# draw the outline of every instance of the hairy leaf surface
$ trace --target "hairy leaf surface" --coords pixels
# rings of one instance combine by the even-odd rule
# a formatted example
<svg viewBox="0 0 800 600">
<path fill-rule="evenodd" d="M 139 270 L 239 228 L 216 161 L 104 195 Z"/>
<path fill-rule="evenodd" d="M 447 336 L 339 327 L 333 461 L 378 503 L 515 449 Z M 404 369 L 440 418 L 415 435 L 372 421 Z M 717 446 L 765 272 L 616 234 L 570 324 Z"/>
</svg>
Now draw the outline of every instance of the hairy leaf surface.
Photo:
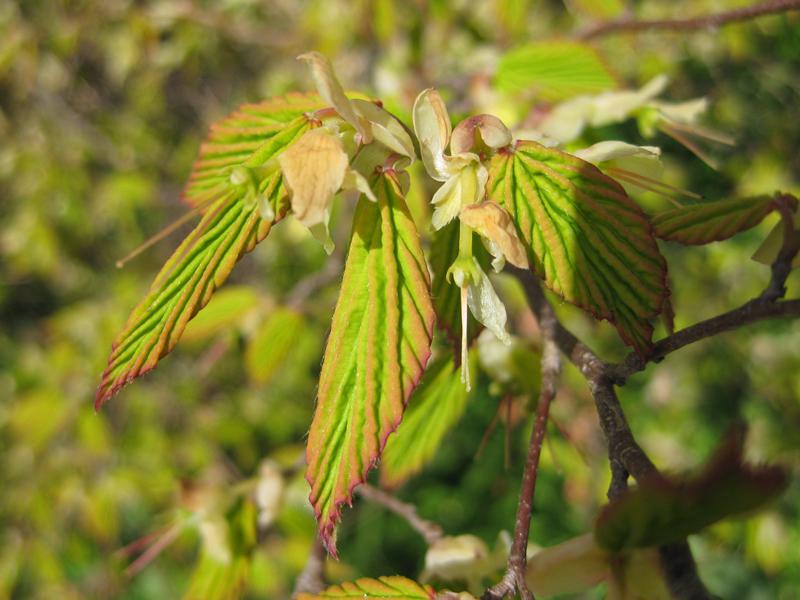
<svg viewBox="0 0 800 600">
<path fill-rule="evenodd" d="M 208 138 L 201 146 L 199 155 L 193 166 L 183 197 L 192 206 L 203 206 L 225 194 L 231 189 L 231 170 L 237 166 L 258 167 L 263 165 L 287 145 L 285 141 L 285 130 L 293 128 L 299 123 L 308 123 L 305 113 L 324 107 L 318 96 L 311 94 L 289 94 L 284 96 L 272 98 L 258 103 L 242 105 L 236 112 L 211 127 Z M 299 133 L 303 133 L 308 127 L 304 127 Z"/>
<path fill-rule="evenodd" d="M 334 598 L 368 600 L 378 599 L 385 600 L 433 600 L 436 596 L 435 590 L 427 585 L 422 585 L 412 580 L 399 576 L 383 576 L 377 579 L 367 578 L 358 579 L 354 582 L 347 582 L 332 586 L 317 594 L 300 594 L 297 600 L 314 600 Z"/>
<path fill-rule="evenodd" d="M 752 197 L 718 201 L 684 206 L 660 213 L 653 218 L 653 225 L 658 238 L 689 245 L 700 245 L 727 239 L 760 223 L 776 207 L 772 196 Z"/>
<path fill-rule="evenodd" d="M 381 462 L 381 479 L 385 486 L 394 487 L 399 485 L 412 475 L 419 471 L 432 459 L 446 434 L 460 418 L 466 407 L 469 395 L 461 379 L 460 370 L 455 364 L 453 356 L 449 351 L 439 358 L 428 367 L 421 382 L 410 398 L 409 405 L 403 420 L 395 435 L 390 438 Z"/>
<path fill-rule="evenodd" d="M 241 109 L 260 114 L 259 120 L 238 113 L 213 129 L 210 142 L 203 146 L 186 192 L 186 197 L 203 211 L 201 221 L 179 246 L 157 276 L 147 296 L 132 312 L 123 330 L 114 342 L 111 356 L 96 395 L 95 403 L 98 408 L 126 384 L 155 367 L 159 361 L 175 347 L 189 320 L 208 303 L 215 291 L 227 278 L 237 261 L 266 237 L 271 227 L 285 212 L 284 191 L 280 171 L 270 170 L 260 175 L 255 171 L 276 156 L 310 127 L 309 119 L 295 108 L 286 111 L 281 101 L 269 101 Z M 232 170 L 239 167 L 246 170 L 252 180 L 242 183 L 232 183 Z M 262 218 L 258 206 L 264 203 L 278 210 L 272 218 Z"/>
<path fill-rule="evenodd" d="M 565 153 L 528 141 L 520 142 L 511 152 L 498 154 L 492 159 L 489 186 L 490 197 L 507 209 L 516 223 L 521 238 L 527 245 L 531 267 L 551 290 L 599 318 L 608 320 L 615 324 L 624 341 L 641 353 L 646 353 L 651 344 L 652 326 L 649 320 L 660 313 L 668 293 L 666 281 L 666 264 L 658 249 L 649 221 L 638 205 L 629 198 L 621 186 L 589 163 Z"/>
<path fill-rule="evenodd" d="M 555 101 L 581 94 L 595 93 L 616 87 L 616 80 L 604 62 L 593 48 L 578 42 L 550 40 L 546 42 L 538 42 L 518 47 L 504 55 L 500 60 L 495 77 L 496 86 L 503 91 L 530 91 L 540 100 Z"/>
<path fill-rule="evenodd" d="M 785 490 L 789 480 L 787 470 L 773 466 L 755 467 L 743 463 L 741 439 L 731 436 L 702 471 L 696 475 L 684 477 L 661 477 L 642 482 L 637 488 L 630 490 L 605 507 L 598 517 L 595 527 L 595 538 L 600 546 L 615 552 L 631 548 L 661 545 L 682 539 L 724 518 L 754 510 L 775 498 Z"/>
<path fill-rule="evenodd" d="M 317 405 L 309 435 L 307 451 L 307 478 L 311 485 L 310 499 L 318 518 L 321 535 L 331 553 L 335 553 L 334 531 L 343 504 L 351 501 L 354 488 L 363 481 L 380 456 L 388 437 L 399 425 L 408 398 L 421 377 L 429 358 L 434 316 L 430 295 L 429 275 L 417 232 L 401 194 L 398 182 L 392 176 L 381 176 L 375 184 L 377 203 L 361 197 L 356 208 L 353 231 L 341 288 L 324 357 L 319 386 Z"/>
</svg>

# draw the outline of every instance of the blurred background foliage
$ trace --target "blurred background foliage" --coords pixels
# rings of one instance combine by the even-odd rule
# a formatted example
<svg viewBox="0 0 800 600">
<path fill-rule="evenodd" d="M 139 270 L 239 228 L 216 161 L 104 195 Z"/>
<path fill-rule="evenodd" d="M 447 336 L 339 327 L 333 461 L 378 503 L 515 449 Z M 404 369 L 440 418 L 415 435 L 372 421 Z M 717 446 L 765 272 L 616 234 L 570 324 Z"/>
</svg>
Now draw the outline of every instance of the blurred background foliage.
<svg viewBox="0 0 800 600">
<path fill-rule="evenodd" d="M 287 221 L 237 267 L 231 280 L 162 365 L 95 414 L 90 403 L 113 338 L 180 236 L 163 241 L 119 270 L 114 262 L 187 210 L 179 194 L 205 130 L 239 104 L 296 89 L 310 90 L 310 80 L 293 57 L 312 48 L 332 56 L 343 82 L 378 97 L 404 119 L 421 88 L 440 87 L 456 117 L 473 111 L 494 112 L 515 125 L 553 99 L 496 84 L 495 67 L 504 53 L 528 42 L 559 38 L 627 9 L 642 17 L 679 16 L 747 4 L 733 1 L 515 0 L 273 0 L 6 0 L 0 3 L 0 552 L 0 598 L 177 598 L 186 592 L 196 566 L 207 563 L 219 519 L 238 524 L 251 507 L 214 500 L 276 464 L 288 476 L 283 508 L 254 541 L 245 530 L 236 543 L 255 552 L 241 577 L 247 598 L 286 598 L 307 557 L 315 527 L 297 464 L 313 408 L 316 380 L 336 292 L 337 255 L 332 262 L 300 226 Z M 713 199 L 781 190 L 797 192 L 800 169 L 800 21 L 795 14 L 688 35 L 656 32 L 601 38 L 594 43 L 621 86 L 637 87 L 661 72 L 671 76 L 667 99 L 711 98 L 708 124 L 737 138 L 736 147 L 711 149 L 722 167 L 715 172 L 665 136 L 654 141 L 665 150 L 665 180 Z M 747 453 L 754 460 L 800 465 L 800 323 L 774 322 L 697 344 L 634 377 L 620 393 L 636 434 L 655 462 L 669 471 L 693 467 L 705 459 L 733 421 L 744 418 L 750 425 Z M 526 396 L 501 405 L 495 386 L 484 373 L 458 427 L 449 434 L 432 464 L 397 492 L 451 534 L 475 533 L 492 547 L 500 530 L 511 529 L 530 422 Z M 531 540 L 545 547 L 589 530 L 610 476 L 593 407 L 582 378 L 568 366 L 556 404 L 537 493 Z M 793 599 L 800 588 L 800 485 L 796 477 L 782 500 L 750 519 L 724 522 L 691 540 L 704 579 L 720 597 Z M 768 278 L 767 269 L 748 259 L 776 218 L 726 243 L 688 249 L 666 245 L 679 327 L 723 311 L 759 293 Z M 329 565 L 332 579 L 397 573 L 418 576 L 426 546 L 404 521 L 360 499 L 345 515 L 339 538 L 342 562 Z M 558 309 L 568 325 L 612 358 L 625 353 L 612 328 L 563 305 Z M 164 527 L 175 541 L 142 569 L 123 548 Z M 501 285 L 519 335 L 535 335 L 535 327 L 513 282 Z M 583 142 L 614 138 L 643 144 L 634 122 L 586 132 Z M 351 203 L 340 203 L 335 238 L 344 249 Z M 412 196 L 415 217 L 424 221 L 428 196 L 423 189 Z M 652 210 L 668 208 L 664 199 L 645 194 L 641 201 Z M 478 448 L 495 414 L 500 424 Z M 790 296 L 800 292 L 796 274 L 790 281 Z"/>
</svg>

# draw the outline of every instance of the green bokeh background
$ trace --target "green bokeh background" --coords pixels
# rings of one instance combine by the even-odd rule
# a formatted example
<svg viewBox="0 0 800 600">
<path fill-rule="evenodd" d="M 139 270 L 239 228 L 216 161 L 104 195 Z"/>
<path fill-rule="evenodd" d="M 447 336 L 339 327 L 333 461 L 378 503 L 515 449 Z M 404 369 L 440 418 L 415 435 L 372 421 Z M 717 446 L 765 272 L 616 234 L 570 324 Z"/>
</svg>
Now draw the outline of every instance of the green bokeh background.
<svg viewBox="0 0 800 600">
<path fill-rule="evenodd" d="M 0 599 L 179 598 L 197 561 L 198 536 L 187 532 L 134 578 L 125 577 L 122 547 L 167 523 L 186 502 L 180 483 L 224 490 L 232 481 L 254 475 L 265 456 L 290 464 L 301 451 L 313 408 L 316 380 L 337 289 L 327 285 L 305 302 L 290 354 L 271 377 L 258 376 L 246 364 L 248 344 L 302 277 L 324 266 L 326 255 L 301 227 L 287 221 L 237 267 L 228 284 L 228 306 L 194 328 L 161 366 L 95 413 L 91 402 L 113 338 L 180 237 L 174 235 L 118 270 L 114 262 L 185 211 L 179 193 L 207 127 L 244 102 L 311 86 L 294 56 L 312 48 L 330 55 L 347 86 L 381 97 L 389 108 L 406 118 L 416 92 L 432 84 L 442 89 L 454 114 L 493 108 L 510 121 L 527 113 L 536 99 L 499 95 L 491 89 L 491 67 L 503 52 L 529 41 L 565 36 L 596 19 L 614 15 L 624 2 L 489 0 L 479 3 L 438 0 L 274 0 L 176 0 L 8 0 L 0 3 Z M 621 81 L 634 87 L 663 72 L 673 80 L 665 96 L 676 101 L 706 95 L 713 101 L 706 123 L 737 138 L 735 148 L 712 147 L 722 167 L 715 173 L 670 139 L 661 136 L 667 180 L 713 199 L 785 189 L 797 193 L 800 167 L 800 19 L 796 14 L 690 34 L 651 33 L 606 38 L 595 43 Z M 620 396 L 641 443 L 658 465 L 673 472 L 693 467 L 706 459 L 731 423 L 742 418 L 750 424 L 747 457 L 797 468 L 800 442 L 800 323 L 773 321 L 697 344 L 632 378 Z M 500 530 L 511 529 L 530 420 L 520 413 L 510 427 L 507 458 L 502 425 L 477 457 L 479 443 L 498 406 L 483 376 L 462 422 L 446 439 L 434 463 L 397 492 L 451 534 L 473 533 L 492 545 Z M 609 478 L 603 444 L 590 397 L 578 373 L 565 369 L 537 493 L 531 540 L 545 547 L 589 530 Z M 800 485 L 796 477 L 781 500 L 749 519 L 722 522 L 691 540 L 702 574 L 712 590 L 724 598 L 791 599 L 800 593 Z M 725 243 L 689 249 L 666 245 L 679 327 L 723 311 L 759 293 L 769 271 L 748 259 L 776 218 Z M 345 515 L 339 538 L 341 562 L 330 566 L 332 579 L 398 573 L 415 577 L 423 567 L 424 543 L 402 520 L 359 500 Z M 314 530 L 300 476 L 296 479 L 288 507 L 257 548 L 247 598 L 285 598 L 304 563 Z M 557 306 L 567 324 L 613 359 L 625 353 L 614 332 L 565 305 Z M 741 5 L 737 2 L 630 2 L 639 16 L 683 15 Z M 642 143 L 633 122 L 589 132 L 584 140 L 619 139 Z M 503 286 L 518 332 L 531 332 L 531 320 L 512 285 Z M 333 236 L 345 248 L 351 205 L 342 205 Z M 652 210 L 668 208 L 663 200 L 645 195 L 641 200 Z M 794 274 L 788 294 L 797 298 L 800 286 Z M 429 189 L 415 198 L 422 208 Z"/>
</svg>

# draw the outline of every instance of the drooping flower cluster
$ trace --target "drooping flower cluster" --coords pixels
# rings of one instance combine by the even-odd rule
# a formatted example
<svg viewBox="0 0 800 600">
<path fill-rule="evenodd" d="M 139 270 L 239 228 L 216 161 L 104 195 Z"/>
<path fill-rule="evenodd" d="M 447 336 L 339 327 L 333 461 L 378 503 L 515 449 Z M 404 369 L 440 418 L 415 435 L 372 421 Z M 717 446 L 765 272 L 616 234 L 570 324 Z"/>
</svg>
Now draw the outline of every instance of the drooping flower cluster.
<svg viewBox="0 0 800 600">
<path fill-rule="evenodd" d="M 459 255 L 446 275 L 461 291 L 462 349 L 462 377 L 469 388 L 469 375 L 467 367 L 467 310 L 499 339 L 508 343 L 505 308 L 472 251 L 473 234 L 477 233 L 494 259 L 491 264 L 498 272 L 507 261 L 521 268 L 528 267 L 527 254 L 518 237 L 510 215 L 498 204 L 484 200 L 488 173 L 481 158 L 513 142 L 510 132 L 499 119 L 486 114 L 466 119 L 453 130 L 445 104 L 436 90 L 428 88 L 417 97 L 413 110 L 413 121 L 423 163 L 429 175 L 442 184 L 432 198 L 432 227 L 437 231 L 456 218 L 460 220 Z M 313 52 L 298 57 L 309 64 L 319 94 L 330 107 L 315 113 L 321 125 L 307 132 L 277 158 L 289 196 L 292 212 L 331 253 L 333 246 L 329 231 L 330 208 L 334 197 L 340 190 L 356 190 L 375 201 L 367 179 L 379 167 L 406 168 L 415 158 L 413 142 L 401 123 L 376 104 L 365 100 L 348 98 L 336 77 L 330 62 L 321 54 Z"/>
<path fill-rule="evenodd" d="M 367 179 L 375 167 L 392 155 L 405 160 L 405 166 L 414 160 L 415 155 L 412 141 L 402 125 L 390 114 L 374 103 L 365 100 L 348 98 L 338 80 L 328 59 L 319 53 L 311 52 L 297 57 L 309 64 L 318 91 L 323 100 L 332 108 L 333 112 L 318 111 L 322 126 L 307 132 L 277 158 L 289 193 L 292 212 L 324 246 L 328 253 L 332 252 L 333 246 L 329 231 L 330 208 L 335 194 L 342 190 L 355 190 L 376 201 Z M 368 146 L 370 151 L 361 157 L 361 151 Z"/>
<path fill-rule="evenodd" d="M 461 289 L 462 379 L 469 390 L 470 385 L 467 364 L 467 309 L 500 340 L 511 343 L 506 328 L 507 317 L 505 308 L 475 256 L 472 248 L 473 234 L 477 233 L 494 258 L 493 267 L 499 272 L 507 261 L 522 269 L 528 266 L 527 254 L 509 214 L 499 204 L 484 200 L 488 172 L 482 163 L 481 155 L 509 145 L 512 140 L 511 134 L 498 118 L 488 115 L 481 115 L 467 119 L 452 130 L 449 116 L 445 104 L 436 90 L 428 88 L 417 97 L 413 110 L 414 129 L 420 144 L 420 151 L 426 171 L 433 179 L 444 183 L 433 196 L 432 226 L 437 231 L 458 217 L 460 230 L 458 256 L 448 271 L 447 278 Z"/>
</svg>

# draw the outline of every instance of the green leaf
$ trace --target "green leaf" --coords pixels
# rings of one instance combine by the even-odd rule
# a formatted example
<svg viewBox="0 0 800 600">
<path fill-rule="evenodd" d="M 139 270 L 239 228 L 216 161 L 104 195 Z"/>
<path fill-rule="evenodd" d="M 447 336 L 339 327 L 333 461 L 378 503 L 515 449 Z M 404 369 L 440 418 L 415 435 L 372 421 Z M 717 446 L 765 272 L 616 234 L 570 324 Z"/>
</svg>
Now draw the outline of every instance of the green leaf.
<svg viewBox="0 0 800 600">
<path fill-rule="evenodd" d="M 784 240 L 785 226 L 782 218 L 778 223 L 775 224 L 770 232 L 756 251 L 751 258 L 753 260 L 763 264 L 770 265 L 776 260 L 783 246 Z M 793 222 L 795 230 L 800 230 L 800 203 L 789 203 L 789 210 L 793 212 L 794 217 Z M 793 260 L 791 264 L 792 268 L 800 268 L 800 253 Z"/>
<path fill-rule="evenodd" d="M 456 365 L 452 353 L 448 352 L 435 360 L 427 369 L 424 376 L 409 400 L 409 405 L 403 420 L 395 435 L 390 438 L 381 461 L 381 480 L 386 487 L 395 487 L 420 470 L 432 459 L 446 434 L 460 418 L 466 407 L 469 395 L 461 379 L 460 370 Z M 470 367 L 474 372 L 474 360 L 470 360 Z"/>
<path fill-rule="evenodd" d="M 456 356 L 460 356 L 461 333 L 460 288 L 447 280 L 446 273 L 458 256 L 459 234 L 459 220 L 455 220 L 434 234 L 430 249 L 429 257 L 432 276 L 432 288 L 433 304 L 436 314 L 438 324 L 444 331 L 456 350 Z M 468 341 L 470 345 L 484 327 L 468 312 Z"/>
<path fill-rule="evenodd" d="M 188 183 L 183 193 L 183 199 L 194 207 L 203 206 L 229 192 L 232 186 L 231 181 L 232 170 L 237 167 L 253 168 L 262 166 L 284 149 L 293 139 L 286 141 L 285 130 L 295 128 L 298 123 L 308 124 L 305 113 L 324 107 L 318 96 L 311 94 L 290 94 L 263 101 L 259 103 L 242 105 L 236 112 L 211 127 L 208 138 L 201 146 L 199 155 L 192 168 Z M 306 126 L 295 137 L 305 132 Z"/>
<path fill-rule="evenodd" d="M 335 555 L 335 525 L 340 517 L 341 505 L 351 501 L 354 488 L 365 480 L 368 471 L 375 465 L 389 436 L 399 425 L 408 398 L 421 377 L 429 357 L 434 318 L 430 297 L 429 275 L 417 232 L 401 194 L 398 182 L 393 176 L 384 175 L 375 182 L 377 203 L 361 197 L 356 208 L 353 231 L 341 288 L 323 361 L 316 408 L 309 435 L 307 450 L 307 478 L 311 485 L 310 499 L 318 519 L 321 536 L 330 552 Z"/>
<path fill-rule="evenodd" d="M 689 205 L 669 210 L 656 215 L 652 222 L 658 238 L 688 245 L 700 245 L 727 239 L 760 223 L 776 207 L 772 196 L 759 196 Z"/>
<path fill-rule="evenodd" d="M 317 594 L 301 593 L 296 600 L 316 600 L 334 598 L 349 598 L 361 600 L 379 599 L 384 600 L 433 600 L 436 596 L 436 592 L 429 585 L 422 585 L 416 582 L 400 576 L 382 576 L 378 579 L 362 578 L 352 582 L 346 582 L 339 585 L 335 585 Z"/>
<path fill-rule="evenodd" d="M 300 313 L 290 308 L 278 308 L 269 314 L 250 340 L 245 353 L 245 363 L 248 374 L 255 382 L 263 385 L 269 382 L 287 359 L 295 346 L 304 326 L 304 320 Z"/>
<path fill-rule="evenodd" d="M 616 80 L 602 59 L 594 49 L 584 44 L 577 42 L 549 40 L 525 45 L 512 50 L 501 57 L 495 76 L 495 84 L 500 91 L 511 92 L 526 91 L 534 94 L 537 99 L 553 102 L 577 95 L 596 93 L 616 87 Z"/>
<path fill-rule="evenodd" d="M 666 278 L 666 262 L 660 253 L 647 217 L 617 182 L 603 174 L 594 166 L 571 155 L 530 142 L 519 142 L 512 151 L 495 155 L 490 165 L 489 196 L 508 210 L 517 225 L 519 235 L 528 248 L 531 268 L 551 290 L 599 318 L 611 321 L 617 328 L 624 341 L 644 355 L 650 347 L 653 328 L 649 320 L 661 312 L 668 293 Z"/>
<path fill-rule="evenodd" d="M 789 483 L 787 470 L 774 466 L 757 467 L 744 464 L 742 460 L 742 436 L 731 435 L 699 474 L 681 477 L 659 477 L 645 481 L 605 507 L 598 517 L 595 527 L 595 538 L 600 546 L 615 552 L 630 548 L 656 546 L 680 540 L 722 519 L 757 509 L 781 494 Z"/>
<path fill-rule="evenodd" d="M 254 290 L 246 286 L 231 286 L 217 293 L 201 313 L 200 313 L 188 324 L 183 336 L 185 341 L 204 341 L 220 332 L 240 322 L 250 309 L 256 305 L 258 298 Z"/>
<path fill-rule="evenodd" d="M 279 169 L 259 174 L 256 170 L 275 157 L 311 126 L 304 113 L 284 123 L 283 116 L 296 114 L 297 108 L 286 109 L 280 99 L 246 107 L 240 112 L 213 128 L 210 141 L 203 146 L 185 195 L 196 207 L 204 211 L 200 222 L 175 251 L 156 278 L 147 296 L 132 312 L 125 327 L 114 342 L 111 356 L 96 395 L 95 404 L 98 408 L 130 381 L 154 368 L 176 345 L 189 321 L 207 304 L 216 290 L 227 278 L 237 261 L 266 236 L 274 223 L 286 213 L 285 193 Z M 232 169 L 246 169 L 251 182 L 232 183 Z M 270 204 L 276 214 L 271 220 L 260 217 L 260 203 Z"/>
</svg>

